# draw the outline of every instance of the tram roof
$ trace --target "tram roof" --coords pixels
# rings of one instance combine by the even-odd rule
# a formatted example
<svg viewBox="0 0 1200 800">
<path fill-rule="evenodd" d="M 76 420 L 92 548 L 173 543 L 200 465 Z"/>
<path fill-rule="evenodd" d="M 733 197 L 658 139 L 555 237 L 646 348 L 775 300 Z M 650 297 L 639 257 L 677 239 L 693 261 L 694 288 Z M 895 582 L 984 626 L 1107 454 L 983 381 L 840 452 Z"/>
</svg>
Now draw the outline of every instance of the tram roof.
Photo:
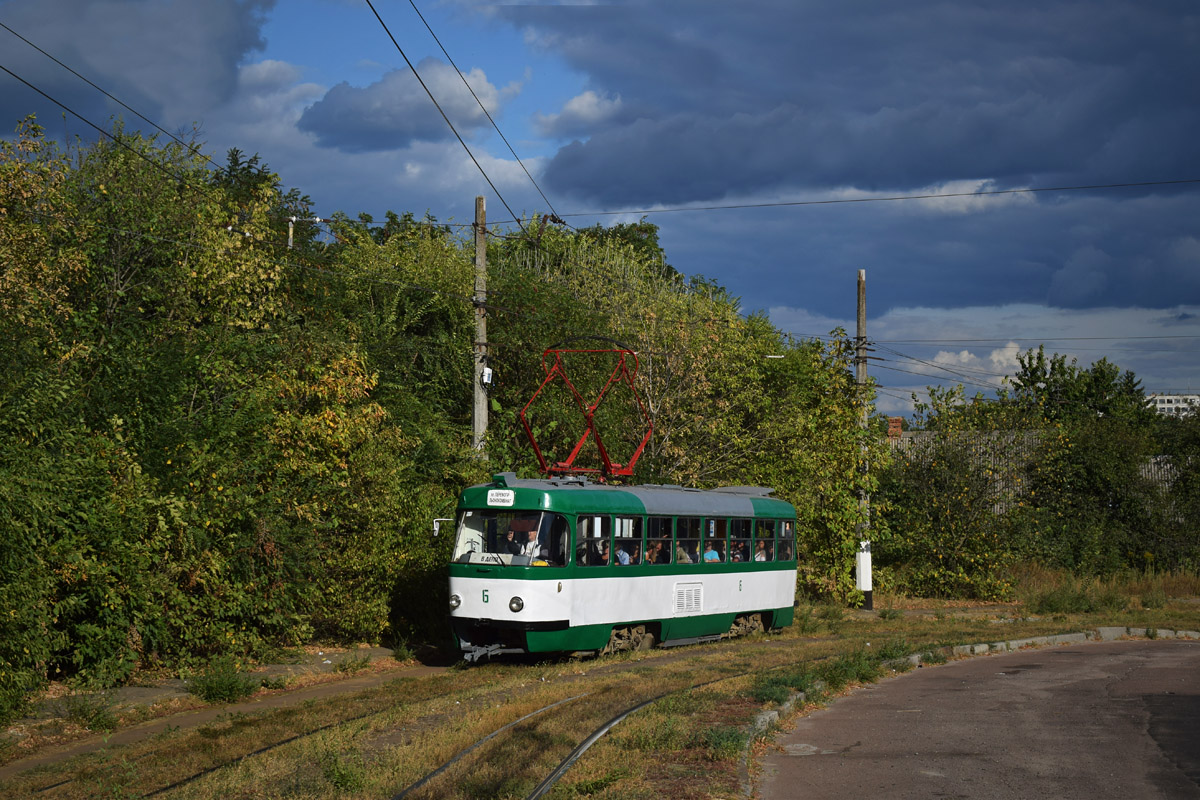
<svg viewBox="0 0 1200 800">
<path fill-rule="evenodd" d="M 794 508 L 787 502 L 770 496 L 774 489 L 751 486 L 733 486 L 704 490 L 672 485 L 652 485 L 616 486 L 594 483 L 578 476 L 544 479 L 518 479 L 514 473 L 501 473 L 493 476 L 493 482 L 472 488 L 479 490 L 501 488 L 531 490 L 543 493 L 548 497 L 548 506 L 562 510 L 559 500 L 576 513 L 598 512 L 639 511 L 650 514 L 725 516 L 738 517 L 769 516 L 794 516 Z M 640 509 L 627 507 L 641 505 Z"/>
</svg>

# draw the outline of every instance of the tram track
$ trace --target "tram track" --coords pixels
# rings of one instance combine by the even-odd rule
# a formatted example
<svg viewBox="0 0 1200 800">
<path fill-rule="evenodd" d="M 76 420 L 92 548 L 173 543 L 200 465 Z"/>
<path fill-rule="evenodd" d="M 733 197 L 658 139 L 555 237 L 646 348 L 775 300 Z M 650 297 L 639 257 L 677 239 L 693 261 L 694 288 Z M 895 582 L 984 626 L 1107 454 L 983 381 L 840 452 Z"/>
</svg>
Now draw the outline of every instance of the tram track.
<svg viewBox="0 0 1200 800">
<path fill-rule="evenodd" d="M 347 716 L 302 732 L 289 735 L 244 753 L 240 753 L 137 796 L 145 798 L 158 797 L 209 776 L 244 763 L 249 759 L 264 755 L 283 747 L 340 727 L 371 719 L 394 711 L 396 706 L 388 697 L 372 698 L 380 706 L 362 713 Z M 56 779 L 51 783 L 30 788 L 35 796 L 53 797 L 56 790 L 63 790 L 78 782 L 75 778 Z M 422 698 L 420 703 L 433 704 L 463 696 L 463 687 L 455 686 Z M 126 763 L 133 765 L 160 755 L 158 751 L 152 750 L 126 759 Z M 231 726 L 241 723 L 253 724 L 257 719 L 250 715 L 234 714 L 229 719 Z M 412 724 L 418 726 L 442 715 L 436 713 L 413 719 Z M 275 709 L 268 713 L 270 717 L 288 713 L 287 709 L 281 710 Z M 196 730 L 203 731 L 212 727 L 205 725 Z M 267 720 L 268 716 L 261 716 L 258 720 Z M 492 692 L 485 692 L 482 696 L 487 697 Z M 339 702 L 331 698 L 328 703 Z"/>
<path fill-rule="evenodd" d="M 755 641 L 735 651 L 715 646 L 634 656 L 606 663 L 574 662 L 524 667 L 497 678 L 466 689 L 460 685 L 443 687 L 422 697 L 406 718 L 393 724 L 382 720 L 408 702 L 396 703 L 394 695 L 367 698 L 372 708 L 234 754 L 183 775 L 177 773 L 156 786 L 140 785 L 138 797 L 207 796 L 239 781 L 269 780 L 270 769 L 252 766 L 272 752 L 291 746 L 296 754 L 311 753 L 318 746 L 303 743 L 323 733 L 334 733 L 333 740 L 368 753 L 373 767 L 376 761 L 391 763 L 395 753 L 381 754 L 384 749 L 407 751 L 394 761 L 416 765 L 425 747 L 433 755 L 450 750 L 455 754 L 414 773 L 408 765 L 398 769 L 412 775 L 399 791 L 384 788 L 376 796 L 407 799 L 465 797 L 459 786 L 473 782 L 475 797 L 490 793 L 488 786 L 480 784 L 482 765 L 498 762 L 521 765 L 500 782 L 508 781 L 502 793 L 522 795 L 533 786 L 537 798 L 563 777 L 590 746 L 628 716 L 665 697 L 760 671 L 778 659 L 791 659 L 784 641 Z M 58 797 L 74 780 L 57 781 L 34 789 L 35 796 Z M 168 757 L 168 746 L 121 759 L 131 769 L 149 757 Z M 501 717 L 487 734 L 453 744 L 493 715 Z M 280 763 L 305 762 L 305 755 L 287 755 L 276 760 Z M 375 747 L 376 740 L 403 738 L 395 747 Z M 254 778 L 231 778 L 241 768 Z M 78 785 L 68 796 L 87 796 Z M 532 702 L 541 696 L 546 700 L 531 710 Z M 348 726 L 358 725 L 359 731 L 344 733 Z"/>
<path fill-rule="evenodd" d="M 722 675 L 699 683 L 689 680 L 676 687 L 648 696 L 641 696 L 632 704 L 618 706 L 615 713 L 593 729 L 541 779 L 527 796 L 527 800 L 536 800 L 547 794 L 566 774 L 588 749 L 629 716 L 667 697 L 704 688 L 717 683 L 753 674 L 755 669 Z M 457 796 L 455 788 L 440 792 L 432 791 L 427 795 L 419 795 L 418 791 L 477 751 L 481 746 L 516 727 L 520 723 L 582 698 L 600 698 L 596 711 L 602 709 L 601 717 L 613 710 L 605 701 L 608 694 L 616 692 L 620 687 L 611 690 L 577 695 L 543 707 L 497 729 L 458 753 L 451 759 L 427 773 L 414 783 L 392 796 L 390 800 L 404 800 L 423 796 L 444 798 Z M 494 758 L 489 753 L 480 753 L 478 760 L 485 763 Z M 594 709 L 589 719 L 597 717 Z"/>
</svg>

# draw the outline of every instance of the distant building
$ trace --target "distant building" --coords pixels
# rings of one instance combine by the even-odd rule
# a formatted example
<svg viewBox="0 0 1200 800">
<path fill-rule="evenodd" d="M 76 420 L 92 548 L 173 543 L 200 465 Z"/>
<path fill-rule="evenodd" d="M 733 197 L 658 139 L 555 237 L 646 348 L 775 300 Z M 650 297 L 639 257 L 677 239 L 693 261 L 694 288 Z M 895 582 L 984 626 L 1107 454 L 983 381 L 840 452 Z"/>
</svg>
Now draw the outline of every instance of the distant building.
<svg viewBox="0 0 1200 800">
<path fill-rule="evenodd" d="M 1189 415 L 1200 409 L 1200 395 L 1194 394 L 1180 394 L 1154 393 L 1147 396 L 1147 404 L 1161 414 L 1176 416 Z"/>
</svg>

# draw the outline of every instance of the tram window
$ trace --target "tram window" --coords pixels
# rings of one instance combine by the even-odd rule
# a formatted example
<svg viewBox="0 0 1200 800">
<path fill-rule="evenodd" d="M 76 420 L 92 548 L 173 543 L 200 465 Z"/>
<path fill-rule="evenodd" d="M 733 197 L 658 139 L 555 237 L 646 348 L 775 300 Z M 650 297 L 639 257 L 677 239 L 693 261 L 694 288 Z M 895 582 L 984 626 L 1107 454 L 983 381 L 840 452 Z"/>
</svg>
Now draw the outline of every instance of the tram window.
<svg viewBox="0 0 1200 800">
<path fill-rule="evenodd" d="M 652 564 L 672 564 L 672 539 L 673 519 L 669 517 L 648 517 L 647 544 L 645 563 Z"/>
<path fill-rule="evenodd" d="M 785 561 L 791 561 L 794 557 L 794 523 L 790 520 L 782 520 L 780 526 L 779 531 L 778 554 L 778 560 Z"/>
<path fill-rule="evenodd" d="M 612 518 L 607 515 L 580 515 L 577 520 L 576 533 L 577 533 L 576 556 L 577 563 L 586 566 L 607 566 L 611 561 L 610 543 L 612 532 Z"/>
<path fill-rule="evenodd" d="M 705 563 L 714 563 L 726 561 L 726 549 L 727 519 L 707 519 L 705 527 L 704 547 L 702 559 Z"/>
<path fill-rule="evenodd" d="M 729 554 L 729 560 L 733 562 L 744 562 L 750 559 L 751 520 L 745 519 L 732 519 L 730 523 Z"/>
<path fill-rule="evenodd" d="M 553 563 L 562 564 L 562 533 L 556 545 L 553 536 L 555 526 L 565 530 L 566 520 L 559 515 L 540 512 L 506 512 L 469 510 L 463 512 L 460 518 L 453 559 L 460 563 L 481 563 L 520 566 L 543 566 Z M 552 555 L 556 548 L 559 556 Z"/>
<path fill-rule="evenodd" d="M 678 517 L 676 524 L 676 547 L 675 554 L 677 563 L 699 563 L 701 554 L 700 545 L 701 519 L 697 517 Z"/>
<path fill-rule="evenodd" d="M 539 539 L 548 545 L 542 550 L 541 557 L 552 566 L 565 566 L 569 534 L 569 526 L 567 518 L 560 514 L 554 514 L 544 513 L 541 522 Z"/>
<path fill-rule="evenodd" d="M 614 534 L 615 562 L 620 565 L 634 565 L 642 563 L 643 548 L 642 533 L 642 519 L 638 517 L 627 517 L 619 516 L 615 518 Z"/>
<path fill-rule="evenodd" d="M 774 560 L 775 552 L 775 540 L 776 520 L 757 520 L 755 527 L 755 539 L 753 560 L 759 562 Z"/>
</svg>

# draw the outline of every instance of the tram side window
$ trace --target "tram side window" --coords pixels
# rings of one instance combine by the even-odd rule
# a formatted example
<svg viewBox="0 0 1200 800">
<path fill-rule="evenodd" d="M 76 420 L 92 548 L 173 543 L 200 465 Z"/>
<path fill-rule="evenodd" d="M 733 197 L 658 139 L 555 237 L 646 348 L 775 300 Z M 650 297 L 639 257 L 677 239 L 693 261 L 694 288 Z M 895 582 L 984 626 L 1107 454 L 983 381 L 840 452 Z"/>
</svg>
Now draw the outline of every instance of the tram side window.
<svg viewBox="0 0 1200 800">
<path fill-rule="evenodd" d="M 757 520 L 755 526 L 754 561 L 759 562 L 771 561 L 775 560 L 775 531 L 777 526 L 775 520 Z"/>
<path fill-rule="evenodd" d="M 647 521 L 647 545 L 644 563 L 651 564 L 672 564 L 672 539 L 673 519 L 669 517 L 649 517 Z"/>
<path fill-rule="evenodd" d="M 616 563 L 620 565 L 634 565 L 642 563 L 643 554 L 642 527 L 642 519 L 638 517 L 617 516 L 615 520 L 614 535 L 614 543 Z"/>
<path fill-rule="evenodd" d="M 728 526 L 726 519 L 707 519 L 705 527 L 704 547 L 702 559 L 705 563 L 718 563 L 726 560 L 726 539 Z"/>
<path fill-rule="evenodd" d="M 678 517 L 676 524 L 676 542 L 675 559 L 677 563 L 700 563 L 700 545 L 701 519 L 697 517 Z"/>
<path fill-rule="evenodd" d="M 795 551 L 794 532 L 794 523 L 790 520 L 783 520 L 780 524 L 779 532 L 778 551 L 778 560 L 785 561 L 793 560 Z"/>
<path fill-rule="evenodd" d="M 612 518 L 607 515 L 580 515 L 577 520 L 576 530 L 577 534 L 576 557 L 577 563 L 586 566 L 607 566 L 611 561 L 610 544 L 612 532 Z"/>
<path fill-rule="evenodd" d="M 750 544 L 752 530 L 750 519 L 732 519 L 730 523 L 729 558 L 730 562 L 744 562 L 749 560 L 751 555 Z"/>
<path fill-rule="evenodd" d="M 545 513 L 541 521 L 539 539 L 547 545 L 541 552 L 540 558 L 552 566 L 565 566 L 569 536 L 569 524 L 567 518 L 560 514 Z"/>
</svg>

